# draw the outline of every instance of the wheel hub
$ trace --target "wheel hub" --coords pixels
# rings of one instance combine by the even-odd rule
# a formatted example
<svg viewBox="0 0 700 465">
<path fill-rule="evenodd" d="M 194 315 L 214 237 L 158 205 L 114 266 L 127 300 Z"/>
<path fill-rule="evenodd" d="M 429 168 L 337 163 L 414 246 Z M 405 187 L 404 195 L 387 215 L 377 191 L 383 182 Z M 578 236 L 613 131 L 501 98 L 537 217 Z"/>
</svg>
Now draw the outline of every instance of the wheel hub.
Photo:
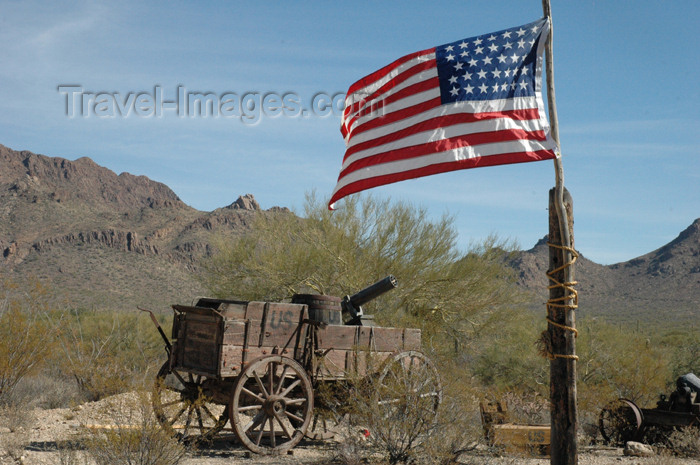
<svg viewBox="0 0 700 465">
<path fill-rule="evenodd" d="M 263 402 L 263 408 L 265 412 L 268 416 L 276 416 L 280 414 L 285 412 L 286 408 L 286 403 L 283 397 L 277 396 L 271 396 Z"/>
</svg>

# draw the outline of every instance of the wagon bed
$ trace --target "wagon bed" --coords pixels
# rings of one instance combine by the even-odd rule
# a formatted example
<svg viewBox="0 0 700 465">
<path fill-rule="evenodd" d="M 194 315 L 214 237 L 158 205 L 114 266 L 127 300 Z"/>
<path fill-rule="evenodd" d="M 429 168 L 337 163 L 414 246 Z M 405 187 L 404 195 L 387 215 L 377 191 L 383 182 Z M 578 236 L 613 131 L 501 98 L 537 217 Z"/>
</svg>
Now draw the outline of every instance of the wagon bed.
<svg viewBox="0 0 700 465">
<path fill-rule="evenodd" d="M 176 314 L 173 327 L 174 350 L 172 356 L 172 368 L 195 374 L 220 379 L 238 376 L 247 362 L 264 355 L 278 354 L 287 356 L 302 364 L 309 372 L 314 380 L 344 379 L 349 373 L 361 376 L 367 375 L 367 354 L 371 354 L 374 363 L 379 364 L 394 352 L 421 349 L 421 333 L 419 329 L 327 324 L 309 319 L 309 306 L 302 304 L 253 301 L 249 302 L 209 299 L 200 299 L 195 306 L 173 305 Z"/>
</svg>

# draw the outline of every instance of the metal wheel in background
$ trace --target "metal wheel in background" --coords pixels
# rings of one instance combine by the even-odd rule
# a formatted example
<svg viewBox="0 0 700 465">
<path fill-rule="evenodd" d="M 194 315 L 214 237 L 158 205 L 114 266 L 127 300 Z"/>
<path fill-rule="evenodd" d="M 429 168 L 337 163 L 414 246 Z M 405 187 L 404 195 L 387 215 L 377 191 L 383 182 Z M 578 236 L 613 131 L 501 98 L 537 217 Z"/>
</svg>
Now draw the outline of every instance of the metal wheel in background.
<svg viewBox="0 0 700 465">
<path fill-rule="evenodd" d="M 228 419 L 227 407 L 223 405 L 212 403 L 208 397 L 204 394 L 207 381 L 206 377 L 169 369 L 169 364 L 167 361 L 160 369 L 155 381 L 151 399 L 155 415 L 158 421 L 164 429 L 181 440 L 188 442 L 195 442 L 211 440 L 219 432 L 223 429 Z"/>
<path fill-rule="evenodd" d="M 618 399 L 611 402 L 602 409 L 599 418 L 599 428 L 602 436 L 606 444 L 620 446 L 624 446 L 627 441 L 635 440 L 640 437 L 642 428 L 643 419 L 643 415 L 640 409 L 631 401 L 627 399 Z"/>
<path fill-rule="evenodd" d="M 301 365 L 292 359 L 278 355 L 270 355 L 256 359 L 246 366 L 237 380 L 229 406 L 229 414 L 234 432 L 243 445 L 253 452 L 261 454 L 280 454 L 292 448 L 299 443 L 304 436 L 311 422 L 313 414 L 313 391 L 310 379 Z"/>
</svg>

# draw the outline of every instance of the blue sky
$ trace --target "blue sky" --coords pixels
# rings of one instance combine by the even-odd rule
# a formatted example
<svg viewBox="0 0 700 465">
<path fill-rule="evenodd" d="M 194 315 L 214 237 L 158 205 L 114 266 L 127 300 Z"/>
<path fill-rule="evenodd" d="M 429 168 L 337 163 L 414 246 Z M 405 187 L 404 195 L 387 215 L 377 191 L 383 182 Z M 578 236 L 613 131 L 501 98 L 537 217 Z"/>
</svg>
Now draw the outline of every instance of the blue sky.
<svg viewBox="0 0 700 465">
<path fill-rule="evenodd" d="M 118 173 L 125 171 L 166 183 L 190 206 L 207 211 L 230 204 L 241 194 L 252 193 L 265 209 L 276 205 L 301 209 L 306 191 L 314 190 L 325 198 L 333 191 L 344 151 L 339 115 L 322 114 L 263 116 L 254 124 L 232 116 L 180 116 L 175 109 L 164 108 L 157 117 L 146 102 L 139 115 L 135 105 L 126 117 L 103 105 L 97 116 L 94 102 L 74 107 L 74 117 L 67 117 L 67 92 L 58 86 L 74 86 L 82 92 L 134 98 L 139 94 L 155 95 L 157 87 L 163 101 L 175 100 L 179 86 L 188 92 L 246 95 L 260 108 L 256 94 L 293 95 L 307 108 L 314 96 L 343 94 L 351 83 L 407 53 L 533 21 L 542 16 L 540 0 L 506 0 L 434 2 L 245 2 L 45 2 L 4 0 L 0 4 L 0 143 L 11 148 L 73 159 L 86 156 Z M 700 73 L 697 32 L 700 1 L 569 1 L 553 0 L 555 81 L 565 179 L 574 201 L 576 247 L 587 257 L 603 265 L 629 260 L 663 246 L 700 216 L 699 77 Z M 528 248 L 547 233 L 547 192 L 554 184 L 554 169 L 551 161 L 452 172 L 374 189 L 372 194 L 425 206 L 437 218 L 446 212 L 454 216 L 463 248 L 494 233 Z"/>
</svg>

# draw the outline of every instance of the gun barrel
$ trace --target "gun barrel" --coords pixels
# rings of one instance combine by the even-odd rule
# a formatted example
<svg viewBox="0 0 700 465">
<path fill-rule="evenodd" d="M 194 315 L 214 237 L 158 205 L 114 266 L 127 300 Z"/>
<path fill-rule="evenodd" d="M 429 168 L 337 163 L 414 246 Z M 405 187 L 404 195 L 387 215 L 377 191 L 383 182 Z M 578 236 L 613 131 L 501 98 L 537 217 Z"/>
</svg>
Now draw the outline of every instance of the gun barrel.
<svg viewBox="0 0 700 465">
<path fill-rule="evenodd" d="M 397 287 L 397 280 L 392 274 L 356 293 L 349 298 L 351 304 L 356 308 L 361 306 L 387 292 Z"/>
</svg>

